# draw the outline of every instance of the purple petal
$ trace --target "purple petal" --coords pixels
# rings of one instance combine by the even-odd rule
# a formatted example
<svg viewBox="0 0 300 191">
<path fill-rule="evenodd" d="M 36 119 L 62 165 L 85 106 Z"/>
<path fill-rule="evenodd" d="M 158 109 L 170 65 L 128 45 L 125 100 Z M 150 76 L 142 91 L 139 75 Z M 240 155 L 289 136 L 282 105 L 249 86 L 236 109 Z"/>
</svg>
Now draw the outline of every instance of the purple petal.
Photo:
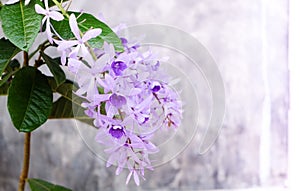
<svg viewBox="0 0 300 191">
<path fill-rule="evenodd" d="M 58 45 L 57 50 L 59 51 L 63 51 L 74 46 L 78 44 L 78 41 L 74 40 L 67 41 L 63 40 L 61 41 L 55 41 Z"/>
<path fill-rule="evenodd" d="M 105 106 L 106 114 L 108 117 L 112 117 L 119 112 L 118 111 L 116 108 L 112 106 L 110 102 L 107 102 Z"/>
<path fill-rule="evenodd" d="M 50 22 L 49 17 L 46 21 L 46 29 L 47 37 L 50 43 L 53 44 L 52 34 L 50 26 Z"/>
<path fill-rule="evenodd" d="M 153 82 L 152 82 L 150 87 L 152 92 L 156 93 L 157 92 L 161 89 L 161 84 L 159 82 L 155 81 Z"/>
<path fill-rule="evenodd" d="M 64 16 L 60 13 L 56 11 L 52 11 L 49 13 L 49 17 L 54 20 L 59 21 L 63 20 L 64 18 Z"/>
<path fill-rule="evenodd" d="M 82 40 L 83 42 L 87 42 L 87 41 L 100 35 L 102 31 L 102 29 L 93 29 L 88 31 L 83 35 Z"/>
<path fill-rule="evenodd" d="M 138 185 L 139 187 L 140 183 L 140 182 L 138 174 L 136 170 L 135 169 L 133 173 L 134 179 L 134 180 L 137 186 Z"/>
<path fill-rule="evenodd" d="M 99 85 L 106 89 L 109 89 L 110 88 L 102 79 L 98 78 L 97 77 L 97 81 Z"/>
<path fill-rule="evenodd" d="M 146 108 L 147 107 L 149 107 L 152 101 L 153 96 L 152 95 L 151 93 L 149 96 L 138 105 L 136 107 L 136 112 L 140 112 Z"/>
<path fill-rule="evenodd" d="M 82 63 L 82 62 L 78 60 L 73 58 L 69 58 L 68 63 L 68 67 L 71 72 L 76 73 L 77 73 Z"/>
<path fill-rule="evenodd" d="M 80 50 L 80 45 L 78 45 L 74 48 L 76 49 L 73 49 L 69 55 L 70 58 L 77 58 L 77 56 Z"/>
<path fill-rule="evenodd" d="M 127 177 L 126 182 L 126 184 L 128 184 L 133 173 L 133 171 L 131 169 L 130 172 Z"/>
<path fill-rule="evenodd" d="M 122 126 L 116 125 L 112 126 L 109 130 L 109 132 L 111 135 L 112 136 L 115 138 L 119 139 L 124 135 L 124 131 Z"/>
<path fill-rule="evenodd" d="M 107 167 L 109 167 L 114 164 L 114 163 L 117 159 L 115 155 L 115 153 L 114 153 L 111 155 L 110 156 L 107 161 L 106 166 Z"/>
<path fill-rule="evenodd" d="M 49 10 L 48 0 L 44 0 L 46 10 Z"/>
<path fill-rule="evenodd" d="M 95 95 L 94 98 L 94 102 L 98 104 L 101 102 L 103 102 L 109 100 L 109 97 L 112 95 L 108 94 L 97 94 L 99 95 Z"/>
<path fill-rule="evenodd" d="M 38 4 L 35 4 L 35 11 L 39 14 L 41 14 L 46 15 L 47 11 Z"/>
<path fill-rule="evenodd" d="M 126 104 L 126 98 L 124 96 L 118 95 L 114 93 L 114 94 L 111 95 L 109 99 L 112 105 L 119 109 L 120 108 L 124 105 Z"/>
<path fill-rule="evenodd" d="M 127 67 L 125 63 L 121 61 L 114 61 L 111 65 L 111 67 L 113 70 L 116 76 L 118 76 L 122 75 L 122 71 L 124 71 Z"/>
<path fill-rule="evenodd" d="M 70 18 L 69 19 L 69 24 L 72 32 L 78 40 L 81 40 L 80 31 L 78 27 L 78 24 L 76 18 L 74 14 L 71 14 Z"/>
<path fill-rule="evenodd" d="M 7 5 L 13 4 L 17 2 L 19 2 L 19 0 L 10 0 L 5 3 Z"/>
<path fill-rule="evenodd" d="M 87 48 L 84 44 L 81 44 L 80 46 L 82 54 L 83 57 L 84 55 L 84 57 L 88 55 L 89 53 L 88 49 Z"/>
<path fill-rule="evenodd" d="M 135 96 L 141 93 L 142 91 L 142 89 L 138 88 L 134 88 L 130 90 L 129 95 L 130 96 Z"/>
<path fill-rule="evenodd" d="M 118 175 L 122 172 L 123 168 L 123 167 L 118 166 L 118 168 L 116 170 L 116 175 Z"/>
</svg>

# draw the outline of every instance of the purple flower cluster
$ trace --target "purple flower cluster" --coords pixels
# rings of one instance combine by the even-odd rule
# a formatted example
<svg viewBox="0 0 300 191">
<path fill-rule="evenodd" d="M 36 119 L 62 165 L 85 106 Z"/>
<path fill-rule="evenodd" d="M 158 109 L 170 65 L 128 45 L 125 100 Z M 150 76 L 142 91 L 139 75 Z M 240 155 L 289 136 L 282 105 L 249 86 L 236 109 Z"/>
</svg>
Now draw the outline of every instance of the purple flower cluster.
<svg viewBox="0 0 300 191">
<path fill-rule="evenodd" d="M 144 169 L 153 169 L 149 155 L 157 152 L 160 150 L 151 142 L 151 138 L 163 128 L 176 128 L 180 126 L 182 115 L 182 105 L 179 99 L 179 95 L 168 84 L 170 79 L 160 68 L 161 63 L 151 50 L 141 52 L 139 47 L 135 45 L 130 45 L 126 39 L 121 38 L 124 48 L 124 52 L 116 52 L 113 45 L 105 43 L 101 49 L 94 49 L 89 46 L 88 41 L 101 33 L 101 29 L 92 29 L 82 33 L 78 27 L 77 20 L 74 14 L 71 14 L 69 18 L 69 25 L 76 39 L 64 40 L 66 39 L 53 40 L 58 46 L 57 50 L 60 52 L 62 64 L 67 65 L 68 69 L 76 75 L 76 81 L 80 88 L 74 93 L 87 100 L 82 105 L 85 109 L 85 114 L 94 119 L 94 124 L 98 129 L 95 140 L 99 143 L 107 147 L 105 151 L 109 156 L 107 162 L 107 167 L 113 165 L 117 166 L 116 173 L 118 176 L 124 168 L 129 168 L 129 174 L 126 183 L 133 177 L 136 184 L 140 185 L 140 177 L 144 179 Z M 50 42 L 52 42 L 52 37 L 49 19 L 61 20 L 61 16 L 55 12 L 36 6 L 37 12 L 45 15 L 44 21 L 49 28 L 46 30 Z"/>
</svg>

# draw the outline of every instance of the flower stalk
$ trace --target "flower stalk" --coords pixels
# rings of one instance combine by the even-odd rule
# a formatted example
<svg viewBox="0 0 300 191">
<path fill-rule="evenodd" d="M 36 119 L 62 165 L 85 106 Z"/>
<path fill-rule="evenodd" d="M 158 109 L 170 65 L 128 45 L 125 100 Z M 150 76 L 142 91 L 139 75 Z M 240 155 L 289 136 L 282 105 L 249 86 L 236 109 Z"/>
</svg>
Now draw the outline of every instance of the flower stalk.
<svg viewBox="0 0 300 191">
<path fill-rule="evenodd" d="M 68 18 L 70 17 L 66 10 L 63 8 L 61 3 L 60 3 L 56 0 L 52 0 L 62 13 L 62 14 Z"/>
</svg>

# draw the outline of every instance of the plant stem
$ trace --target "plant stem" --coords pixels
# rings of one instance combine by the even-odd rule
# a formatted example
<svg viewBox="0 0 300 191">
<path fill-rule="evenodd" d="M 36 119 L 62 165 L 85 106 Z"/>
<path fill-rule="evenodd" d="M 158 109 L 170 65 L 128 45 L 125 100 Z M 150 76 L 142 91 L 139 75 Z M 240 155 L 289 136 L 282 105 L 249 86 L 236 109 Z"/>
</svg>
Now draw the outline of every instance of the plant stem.
<svg viewBox="0 0 300 191">
<path fill-rule="evenodd" d="M 23 59 L 24 59 L 23 63 L 23 67 L 29 66 L 29 59 L 28 52 L 24 51 L 23 52 Z"/>
<path fill-rule="evenodd" d="M 30 133 L 25 133 L 24 148 L 23 168 L 20 175 L 18 191 L 24 191 L 25 187 L 26 180 L 28 176 L 29 169 L 30 157 L 30 143 L 31 133 L 29 132 Z"/>
<path fill-rule="evenodd" d="M 45 41 L 41 44 L 38 46 L 38 48 L 29 55 L 29 60 L 38 52 L 43 49 L 43 50 L 49 46 L 49 45 L 46 44 L 50 42 L 47 40 Z"/>
<path fill-rule="evenodd" d="M 23 168 L 20 175 L 19 180 L 19 184 L 18 191 L 24 191 L 25 187 L 26 180 L 28 176 L 29 167 L 30 157 L 30 143 L 31 133 L 29 132 L 27 133 L 25 133 L 24 142 L 24 147 L 23 164 Z M 25 67 L 29 66 L 29 57 L 28 52 L 24 51 L 23 52 L 23 67 Z"/>
<path fill-rule="evenodd" d="M 62 14 L 68 18 L 70 17 L 64 8 L 63 8 L 61 3 L 60 3 L 56 0 L 52 0 L 62 13 Z"/>
</svg>

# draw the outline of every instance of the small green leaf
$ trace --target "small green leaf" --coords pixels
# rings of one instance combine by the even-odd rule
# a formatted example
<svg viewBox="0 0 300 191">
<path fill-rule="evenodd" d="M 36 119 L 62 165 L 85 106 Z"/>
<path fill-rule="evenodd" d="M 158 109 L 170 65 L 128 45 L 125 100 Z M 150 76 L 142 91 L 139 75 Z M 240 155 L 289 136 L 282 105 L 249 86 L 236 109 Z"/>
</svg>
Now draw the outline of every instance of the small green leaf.
<svg viewBox="0 0 300 191">
<path fill-rule="evenodd" d="M 1 10 L 0 15 L 2 21 L 2 25 L 3 31 L 6 37 L 15 45 L 20 49 L 28 52 L 29 49 L 32 45 L 36 37 L 40 30 L 41 20 L 42 22 L 42 16 L 36 13 L 34 8 L 35 2 L 34 0 L 31 0 L 30 4 L 26 6 L 24 4 L 25 1 L 21 1 L 15 4 L 11 5 L 7 5 L 3 6 Z"/>
<path fill-rule="evenodd" d="M 57 87 L 66 81 L 66 76 L 64 72 L 61 68 L 57 59 L 54 59 L 50 57 L 44 53 L 41 53 L 42 56 L 46 63 L 46 64 L 50 70 L 53 75 L 54 78 L 56 82 Z"/>
<path fill-rule="evenodd" d="M 80 14 L 80 16 L 77 20 L 79 27 L 82 32 L 85 32 L 92 28 L 101 28 L 102 32 L 99 36 L 88 41 L 90 45 L 94 48 L 100 48 L 103 46 L 103 42 L 105 41 L 114 45 L 116 51 L 121 52 L 124 50 L 123 46 L 120 39 L 112 30 L 109 26 L 104 23 L 100 21 L 92 15 L 86 13 L 68 12 L 70 14 L 74 13 L 77 18 Z M 59 22 L 51 20 L 52 23 L 55 29 L 62 38 L 67 39 L 73 38 L 74 36 L 70 29 L 69 22 L 67 19 L 63 19 L 65 20 Z"/>
<path fill-rule="evenodd" d="M 53 92 L 60 94 L 62 96 L 75 104 L 76 104 L 79 106 L 81 106 L 81 103 L 86 100 L 80 97 L 79 97 L 72 92 L 75 91 L 79 88 L 74 84 L 74 83 L 68 80 L 64 83 L 58 86 L 57 85 L 55 81 L 52 77 L 48 77 L 48 82 Z"/>
<path fill-rule="evenodd" d="M 14 59 L 12 60 L 11 60 L 9 64 L 8 64 L 6 68 L 2 74 L 0 82 L 0 86 L 5 85 L 3 84 L 8 83 L 9 85 L 11 78 L 12 80 L 12 76 L 20 69 L 20 64 L 18 60 Z"/>
<path fill-rule="evenodd" d="M 72 191 L 72 190 L 59 185 L 55 185 L 46 181 L 39 179 L 29 179 L 26 181 L 28 181 L 31 191 Z"/>
<path fill-rule="evenodd" d="M 1 81 L 0 79 L 0 87 L 6 83 L 9 83 L 7 82 L 11 77 L 12 79 L 12 76 L 19 70 L 14 70 L 16 71 L 13 71 L 5 75 L 2 79 Z"/>
<path fill-rule="evenodd" d="M 49 119 L 76 119 L 83 122 L 93 126 L 93 119 L 87 116 L 84 112 L 85 109 L 75 103 L 72 103 L 71 101 L 64 97 L 60 97 L 58 100 L 53 103 L 52 111 L 49 117 Z"/>
<path fill-rule="evenodd" d="M 46 122 L 51 111 L 53 95 L 46 76 L 41 73 L 40 71 L 35 68 L 31 67 L 25 67 L 18 71 L 13 79 L 10 87 L 8 93 L 8 110 L 10 114 L 13 123 L 16 128 L 17 129 L 22 132 L 30 132 L 37 128 L 41 125 Z"/>
<path fill-rule="evenodd" d="M 53 78 L 48 78 L 48 80 L 53 92 L 59 93 L 61 96 L 57 101 L 53 103 L 53 106 L 49 119 L 66 119 L 71 118 L 79 120 L 92 126 L 93 126 L 93 120 L 84 113 L 84 108 L 80 106 L 82 102 L 86 102 L 86 100 L 74 94 L 75 93 L 72 92 L 77 90 L 77 88 L 72 82 L 68 81 L 64 83 L 59 86 L 56 86 L 56 84 Z"/>
<path fill-rule="evenodd" d="M 9 86 L 10 85 L 6 83 L 0 87 L 0 96 L 4 96 L 7 95 Z"/>
<path fill-rule="evenodd" d="M 3 37 L 1 40 L 0 38 L 0 77 L 4 71 L 11 60 L 20 50 L 15 46 L 7 40 L 6 41 Z"/>
<path fill-rule="evenodd" d="M 11 81 L 13 77 L 13 76 L 20 68 L 20 63 L 15 59 L 14 59 L 10 61 L 10 62 L 7 66 L 4 73 L 2 75 L 0 82 L 0 95 L 7 95 L 8 89 L 10 87 Z"/>
</svg>

